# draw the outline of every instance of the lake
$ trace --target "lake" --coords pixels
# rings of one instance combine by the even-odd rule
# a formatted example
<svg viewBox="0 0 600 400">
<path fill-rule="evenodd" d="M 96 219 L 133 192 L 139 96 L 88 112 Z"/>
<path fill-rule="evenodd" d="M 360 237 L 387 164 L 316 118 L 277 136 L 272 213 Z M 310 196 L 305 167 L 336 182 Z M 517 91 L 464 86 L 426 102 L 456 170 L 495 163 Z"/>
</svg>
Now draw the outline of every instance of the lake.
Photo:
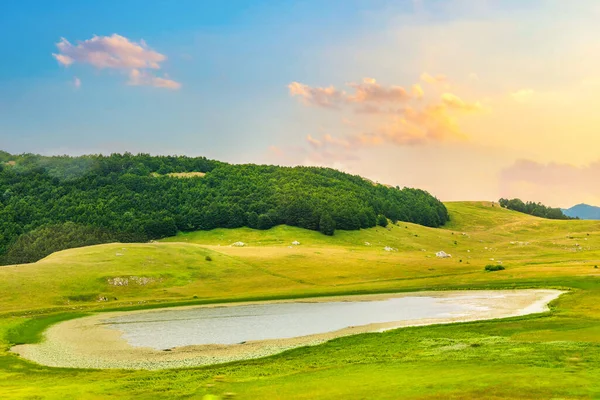
<svg viewBox="0 0 600 400">
<path fill-rule="evenodd" d="M 222 344 L 226 345 L 258 340 L 285 339 L 336 331 L 347 327 L 399 321 L 406 321 L 467 315 L 475 311 L 484 311 L 488 308 L 462 302 L 452 302 L 435 297 L 415 296 L 369 301 L 294 302 L 180 309 L 169 309 L 126 315 L 108 319 L 103 322 L 123 333 L 122 337 L 132 346 L 162 349 L 193 345 Z"/>
<path fill-rule="evenodd" d="M 12 351 L 29 360 L 52 367 L 151 369 L 179 368 L 222 363 L 268 356 L 301 346 L 316 345 L 338 337 L 412 326 L 511 317 L 548 311 L 547 303 L 559 297 L 562 291 L 539 289 L 518 290 L 429 292 L 330 297 L 282 301 L 211 305 L 102 313 L 66 321 L 51 326 L 44 333 L 45 340 L 40 343 L 13 346 Z"/>
</svg>

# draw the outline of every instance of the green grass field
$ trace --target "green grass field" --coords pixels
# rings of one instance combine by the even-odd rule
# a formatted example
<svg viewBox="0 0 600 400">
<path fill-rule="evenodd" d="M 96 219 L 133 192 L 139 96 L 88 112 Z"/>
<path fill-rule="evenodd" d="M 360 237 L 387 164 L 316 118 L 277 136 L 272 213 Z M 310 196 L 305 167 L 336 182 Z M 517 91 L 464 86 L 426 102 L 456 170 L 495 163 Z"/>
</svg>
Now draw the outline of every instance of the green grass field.
<svg viewBox="0 0 600 400">
<path fill-rule="evenodd" d="M 34 264 L 0 267 L 0 398 L 57 399 L 98 398 L 206 398 L 273 399 L 384 398 L 444 399 L 485 398 L 600 398 L 600 268 L 600 221 L 551 221 L 509 211 L 487 203 L 447 203 L 452 221 L 441 230 L 405 223 L 359 231 L 337 231 L 332 238 L 310 231 L 282 226 L 266 231 L 243 229 L 188 233 L 150 244 L 110 244 L 58 252 Z M 564 288 L 572 290 L 552 304 L 552 313 L 502 320 L 401 329 L 378 334 L 366 334 L 337 339 L 322 345 L 292 350 L 269 358 L 201 368 L 159 371 L 55 369 L 36 365 L 9 354 L 8 349 L 14 343 L 34 343 L 42 339 L 42 330 L 52 323 L 95 311 L 255 299 L 287 298 L 341 294 L 454 289 L 525 288 Z M 502 263 L 504 271 L 484 272 L 485 265 Z M 454 257 L 440 260 L 434 254 L 442 249 Z M 229 247 L 236 241 L 247 243 L 245 247 Z M 398 251 L 383 251 L 387 245 Z"/>
</svg>

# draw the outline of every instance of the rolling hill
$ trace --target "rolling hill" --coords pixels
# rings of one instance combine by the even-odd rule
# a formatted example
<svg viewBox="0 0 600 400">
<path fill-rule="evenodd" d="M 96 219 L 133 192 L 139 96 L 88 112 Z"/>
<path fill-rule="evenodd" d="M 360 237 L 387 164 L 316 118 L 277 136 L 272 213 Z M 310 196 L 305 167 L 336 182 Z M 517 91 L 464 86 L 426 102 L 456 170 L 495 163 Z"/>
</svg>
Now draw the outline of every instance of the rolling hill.
<svg viewBox="0 0 600 400">
<path fill-rule="evenodd" d="M 332 238 L 310 230 L 282 225 L 264 231 L 249 228 L 221 229 L 183 233 L 152 243 L 113 243 L 60 251 L 32 264 L 0 268 L 0 303 L 3 311 L 54 309 L 68 309 L 72 307 L 117 307 L 141 303 L 187 302 L 254 297 L 305 296 L 367 291 L 439 289 L 452 286 L 466 286 L 499 281 L 510 287 L 525 279 L 541 282 L 563 276 L 600 276 L 593 266 L 600 263 L 600 222 L 546 220 L 494 206 L 490 203 L 446 203 L 452 217 L 451 222 L 442 229 L 407 223 L 350 231 L 338 231 Z M 492 276 L 484 271 L 484 265 L 502 263 L 508 270 Z M 434 253 L 441 250 L 451 254 L 452 259 L 437 259 Z M 133 280 L 131 285 L 114 284 L 123 279 Z M 237 242 L 244 242 L 244 247 L 231 246 Z M 141 279 L 145 284 L 134 283 Z"/>
</svg>

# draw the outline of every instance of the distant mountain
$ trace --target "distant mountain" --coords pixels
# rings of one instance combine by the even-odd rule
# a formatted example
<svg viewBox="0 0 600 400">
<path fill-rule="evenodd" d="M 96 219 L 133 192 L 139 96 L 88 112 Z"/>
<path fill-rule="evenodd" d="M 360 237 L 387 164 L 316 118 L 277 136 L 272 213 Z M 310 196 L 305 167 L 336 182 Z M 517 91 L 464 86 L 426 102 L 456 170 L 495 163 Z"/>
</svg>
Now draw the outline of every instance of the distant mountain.
<svg viewBox="0 0 600 400">
<path fill-rule="evenodd" d="M 581 219 L 590 220 L 600 220 L 600 207 L 593 206 L 586 204 L 582 203 L 567 209 L 562 209 L 563 213 L 568 216 L 573 217 L 577 217 Z"/>
</svg>

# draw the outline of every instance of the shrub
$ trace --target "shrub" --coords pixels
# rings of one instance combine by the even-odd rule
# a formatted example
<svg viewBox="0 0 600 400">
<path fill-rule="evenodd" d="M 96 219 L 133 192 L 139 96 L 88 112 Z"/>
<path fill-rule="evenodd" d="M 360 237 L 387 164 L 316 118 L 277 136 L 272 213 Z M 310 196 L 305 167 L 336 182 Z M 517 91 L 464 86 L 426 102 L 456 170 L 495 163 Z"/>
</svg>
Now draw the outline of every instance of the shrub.
<svg viewBox="0 0 600 400">
<path fill-rule="evenodd" d="M 71 295 L 65 297 L 70 301 L 87 302 L 96 300 L 99 296 L 98 294 L 93 293 L 91 294 L 87 294 Z"/>
<path fill-rule="evenodd" d="M 212 259 L 208 254 L 205 258 L 206 261 L 212 261 Z"/>
<path fill-rule="evenodd" d="M 269 229 L 274 226 L 272 220 L 268 214 L 260 214 L 258 218 L 258 223 L 257 228 L 261 230 L 265 230 Z"/>
<path fill-rule="evenodd" d="M 330 236 L 334 235 L 335 229 L 335 222 L 331 216 L 327 213 L 323 213 L 321 216 L 319 224 L 319 230 L 324 234 Z"/>
<path fill-rule="evenodd" d="M 493 272 L 498 271 L 505 270 L 505 267 L 501 265 L 488 265 L 486 266 L 485 267 L 485 271 L 489 272 Z"/>
</svg>

